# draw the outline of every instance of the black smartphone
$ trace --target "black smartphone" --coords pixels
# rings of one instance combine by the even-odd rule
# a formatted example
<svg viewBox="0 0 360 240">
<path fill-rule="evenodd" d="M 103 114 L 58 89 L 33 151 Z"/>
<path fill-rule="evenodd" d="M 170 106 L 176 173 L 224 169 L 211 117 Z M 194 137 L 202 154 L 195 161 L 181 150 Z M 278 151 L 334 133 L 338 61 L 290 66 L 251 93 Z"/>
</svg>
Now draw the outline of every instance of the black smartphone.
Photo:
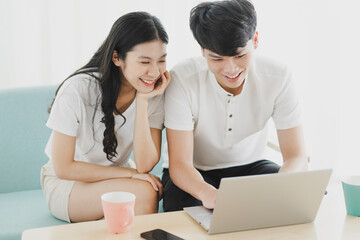
<svg viewBox="0 0 360 240">
<path fill-rule="evenodd" d="M 161 229 L 155 229 L 153 230 L 141 233 L 140 236 L 145 239 L 152 240 L 184 240 L 184 239 L 172 234 Z"/>
</svg>

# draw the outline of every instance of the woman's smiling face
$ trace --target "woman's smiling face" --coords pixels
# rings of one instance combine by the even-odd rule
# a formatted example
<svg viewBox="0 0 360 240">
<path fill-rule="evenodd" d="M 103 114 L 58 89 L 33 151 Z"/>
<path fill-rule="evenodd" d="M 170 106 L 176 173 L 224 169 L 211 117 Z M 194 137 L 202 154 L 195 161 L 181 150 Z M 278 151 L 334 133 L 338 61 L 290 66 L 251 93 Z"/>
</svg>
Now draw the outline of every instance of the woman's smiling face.
<svg viewBox="0 0 360 240">
<path fill-rule="evenodd" d="M 161 75 L 166 71 L 166 44 L 160 40 L 155 40 L 153 41 L 147 42 L 135 45 L 129 52 L 127 52 L 125 60 L 119 59 L 113 59 L 114 63 L 121 68 L 124 77 L 123 81 L 125 81 L 124 84 L 128 83 L 138 91 L 142 93 L 147 93 L 152 91 L 157 80 L 159 80 Z"/>
</svg>

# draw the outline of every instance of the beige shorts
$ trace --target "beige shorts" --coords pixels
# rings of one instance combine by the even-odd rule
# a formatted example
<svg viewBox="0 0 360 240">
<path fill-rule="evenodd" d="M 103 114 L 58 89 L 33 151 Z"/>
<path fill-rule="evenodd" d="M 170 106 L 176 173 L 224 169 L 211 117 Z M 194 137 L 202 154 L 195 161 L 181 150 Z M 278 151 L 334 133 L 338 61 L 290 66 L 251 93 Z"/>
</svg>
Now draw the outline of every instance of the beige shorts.
<svg viewBox="0 0 360 240">
<path fill-rule="evenodd" d="M 70 194 L 75 181 L 66 180 L 60 179 L 56 176 L 53 166 L 52 162 L 50 161 L 42 167 L 41 172 L 41 184 L 45 197 L 48 207 L 50 211 L 56 218 L 69 222 L 71 222 L 69 216 L 68 206 Z M 133 160 L 129 160 L 128 162 L 124 164 L 124 168 L 125 167 L 137 168 Z"/>
<path fill-rule="evenodd" d="M 64 180 L 57 177 L 53 169 L 52 163 L 47 163 L 42 167 L 41 172 L 41 184 L 45 197 L 48 207 L 53 216 L 64 221 L 70 222 L 69 214 L 68 209 L 69 197 L 73 186 L 75 181 Z"/>
</svg>

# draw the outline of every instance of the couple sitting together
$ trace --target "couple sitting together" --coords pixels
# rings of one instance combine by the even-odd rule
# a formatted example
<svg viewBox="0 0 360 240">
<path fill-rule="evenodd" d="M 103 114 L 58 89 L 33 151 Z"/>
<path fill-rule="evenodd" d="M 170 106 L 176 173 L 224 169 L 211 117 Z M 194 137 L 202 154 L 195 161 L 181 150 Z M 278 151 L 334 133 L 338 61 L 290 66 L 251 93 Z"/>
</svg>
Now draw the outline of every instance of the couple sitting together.
<svg viewBox="0 0 360 240">
<path fill-rule="evenodd" d="M 220 179 L 228 177 L 306 170 L 307 164 L 301 122 L 299 101 L 294 91 L 291 74 L 285 66 L 273 60 L 255 55 L 258 46 L 257 17 L 252 3 L 247 0 L 227 0 L 201 3 L 190 11 L 190 28 L 201 49 L 202 56 L 185 60 L 177 64 L 169 73 L 166 69 L 166 63 L 168 36 L 159 19 L 145 12 L 134 12 L 123 15 L 114 23 L 108 36 L 88 63 L 68 77 L 59 87 L 51 107 L 47 126 L 53 130 L 45 150 L 50 160 L 41 168 L 41 183 L 49 209 L 54 216 L 68 222 L 88 221 L 103 218 L 103 213 L 100 196 L 105 192 L 120 191 L 131 192 L 136 195 L 135 215 L 154 213 L 158 211 L 158 201 L 163 197 L 164 211 L 181 210 L 185 207 L 201 205 L 209 209 L 214 208 Z M 265 159 L 263 155 L 267 140 L 267 124 L 270 118 L 274 121 L 283 158 L 282 166 Z M 162 131 L 166 126 L 169 160 L 161 179 L 149 173 L 160 159 Z M 132 151 L 136 168 L 128 161 Z"/>
</svg>

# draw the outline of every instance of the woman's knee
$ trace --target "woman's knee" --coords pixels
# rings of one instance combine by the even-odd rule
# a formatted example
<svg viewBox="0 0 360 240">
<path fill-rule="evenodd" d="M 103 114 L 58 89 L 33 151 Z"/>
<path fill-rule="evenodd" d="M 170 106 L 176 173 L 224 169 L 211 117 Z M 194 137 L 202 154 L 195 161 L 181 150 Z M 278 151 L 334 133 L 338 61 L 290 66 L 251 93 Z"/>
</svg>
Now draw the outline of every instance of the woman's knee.
<svg viewBox="0 0 360 240">
<path fill-rule="evenodd" d="M 155 190 L 149 182 L 139 180 L 136 184 L 136 193 L 135 193 L 137 200 L 136 198 L 136 203 L 135 208 L 137 216 L 138 215 L 146 214 L 155 213 L 158 211 L 158 202 L 159 198 L 158 191 Z"/>
</svg>

